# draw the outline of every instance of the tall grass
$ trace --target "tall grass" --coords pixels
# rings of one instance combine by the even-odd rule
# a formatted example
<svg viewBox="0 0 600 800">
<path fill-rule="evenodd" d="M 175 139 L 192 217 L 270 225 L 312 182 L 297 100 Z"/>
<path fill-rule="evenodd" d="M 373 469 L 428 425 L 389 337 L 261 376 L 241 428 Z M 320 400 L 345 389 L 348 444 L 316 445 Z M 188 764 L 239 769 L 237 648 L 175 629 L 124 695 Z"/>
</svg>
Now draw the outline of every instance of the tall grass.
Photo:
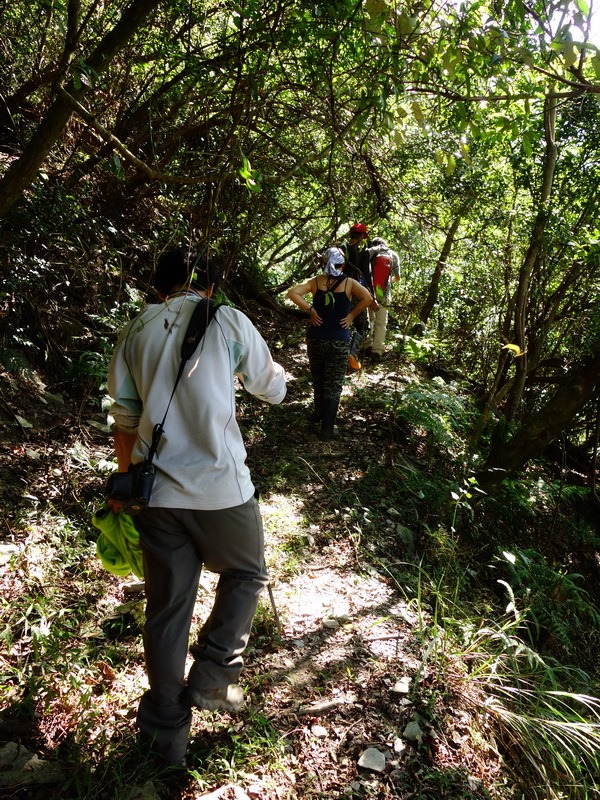
<svg viewBox="0 0 600 800">
<path fill-rule="evenodd" d="M 577 667 L 564 666 L 552 659 L 542 657 L 528 642 L 530 638 L 525 610 L 518 610 L 512 588 L 503 581 L 509 600 L 505 613 L 497 623 L 466 616 L 467 605 L 458 600 L 460 589 L 453 571 L 453 586 L 445 585 L 446 572 L 434 579 L 421 568 L 417 600 L 424 655 L 420 678 L 427 671 L 437 677 L 436 686 L 443 686 L 448 693 L 459 694 L 462 707 L 468 707 L 483 726 L 493 731 L 497 747 L 503 756 L 505 767 L 512 775 L 521 797 L 533 800 L 591 800 L 600 796 L 600 699 L 589 693 L 590 677 Z"/>
</svg>

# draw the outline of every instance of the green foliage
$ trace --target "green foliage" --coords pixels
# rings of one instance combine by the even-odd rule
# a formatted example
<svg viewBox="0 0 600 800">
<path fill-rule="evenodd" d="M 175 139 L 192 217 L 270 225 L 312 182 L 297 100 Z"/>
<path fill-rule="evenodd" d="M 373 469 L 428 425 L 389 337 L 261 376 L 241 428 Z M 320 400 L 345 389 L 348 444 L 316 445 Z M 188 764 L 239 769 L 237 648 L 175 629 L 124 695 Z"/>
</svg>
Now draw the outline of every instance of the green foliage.
<svg viewBox="0 0 600 800">
<path fill-rule="evenodd" d="M 85 351 L 81 353 L 76 363 L 71 366 L 67 377 L 76 384 L 88 386 L 88 391 L 98 390 L 105 384 L 107 372 L 112 350 L 110 343 L 105 340 L 101 341 L 100 352 L 96 351 Z"/>
<path fill-rule="evenodd" d="M 566 678 L 525 642 L 536 624 L 539 645 L 568 659 L 599 621 L 595 600 L 573 565 L 575 528 L 565 519 L 555 561 L 530 547 L 559 501 L 574 501 L 578 489 L 519 479 L 483 508 L 467 470 L 475 413 L 466 392 L 483 397 L 497 378 L 500 407 L 520 361 L 502 362 L 502 344 L 515 333 L 514 302 L 519 285 L 527 287 L 523 318 L 529 361 L 527 393 L 511 424 L 516 427 L 543 403 L 561 375 L 536 368 L 547 358 L 564 358 L 568 368 L 597 347 L 600 336 L 598 199 L 600 116 L 597 95 L 600 59 L 596 47 L 585 43 L 587 2 L 407 3 L 396 9 L 387 0 L 222 4 L 163 2 L 103 72 L 89 58 L 122 13 L 113 3 L 0 2 L 5 35 L 0 116 L 1 198 L 9 175 L 28 173 L 20 199 L 1 221 L 0 349 L 3 368 L 13 372 L 45 370 L 52 380 L 98 396 L 115 332 L 144 302 L 154 258 L 169 241 L 207 241 L 224 258 L 229 284 L 248 306 L 311 272 L 313 253 L 345 235 L 349 221 L 363 220 L 400 250 L 402 274 L 389 344 L 417 367 L 438 366 L 470 380 L 461 387 L 441 380 L 409 382 L 401 393 L 376 385 L 356 392 L 352 401 L 375 416 L 377 452 L 369 464 L 315 469 L 303 452 L 269 444 L 270 428 L 248 411 L 243 423 L 264 489 L 295 495 L 289 487 L 314 482 L 317 501 L 298 523 L 291 505 L 272 525 L 294 527 L 281 550 L 289 571 L 297 571 L 315 534 L 349 547 L 355 560 L 377 558 L 391 570 L 402 543 L 391 507 L 423 538 L 428 569 L 448 568 L 420 590 L 424 625 L 432 609 L 435 622 L 429 660 L 450 684 L 480 688 L 510 753 L 519 752 L 539 777 L 539 793 L 554 798 L 560 772 L 564 795 L 592 796 L 584 770 L 596 769 L 596 702 L 581 691 L 566 700 L 546 690 Z M 94 770 L 78 771 L 65 791 L 90 798 L 112 789 L 120 797 L 126 781 L 92 785 L 130 737 L 130 721 L 120 718 L 98 735 L 98 704 L 105 695 L 96 664 L 105 659 L 118 672 L 108 691 L 116 692 L 132 658 L 122 641 L 139 650 L 139 626 L 128 611 L 113 618 L 115 585 L 99 573 L 87 534 L 63 518 L 32 523 L 26 544 L 7 569 L 12 602 L 2 601 L 2 634 L 7 650 L 5 697 L 8 708 L 24 693 L 28 712 L 72 706 L 81 726 L 70 738 L 74 762 L 89 750 Z M 255 719 L 256 732 L 223 729 L 202 752 L 218 781 L 241 776 L 240 757 L 258 770 L 261 749 L 278 765 L 282 742 L 267 720 Z M 481 553 L 496 547 L 499 534 L 520 546 L 502 564 L 514 616 L 500 621 L 493 603 L 478 614 L 462 605 L 477 592 Z M 120 149 L 73 111 L 62 126 L 39 126 L 51 103 L 61 102 L 56 88 L 70 83 L 91 115 L 126 146 Z M 546 151 L 544 101 L 550 91 L 560 95 L 554 134 L 559 155 L 550 200 L 539 208 Z M 422 339 L 404 333 L 423 307 L 448 231 L 457 218 L 460 223 L 450 252 L 444 254 L 437 301 Z M 33 179 L 21 154 L 33 133 L 51 128 L 56 138 L 36 143 L 46 156 Z M 68 455 L 69 480 L 107 467 L 74 447 Z M 581 408 L 568 435 L 587 443 L 593 413 Z M 285 431 L 289 423 L 287 408 L 272 410 L 273 430 Z M 259 636 L 273 633 L 268 607 L 256 619 Z M 533 243 L 539 248 L 528 276 L 523 265 Z M 532 232 L 543 210 L 544 234 L 534 242 Z M 23 532 L 31 522 L 21 510 L 14 524 Z M 445 792 L 444 776 L 431 773 L 430 784 Z M 321 501 L 335 524 L 322 526 Z M 587 527 L 586 545 L 595 552 L 597 540 Z M 471 675 L 452 673 L 452 658 Z"/>
<path fill-rule="evenodd" d="M 15 342 L 19 347 L 7 347 L 0 353 L 0 365 L 9 372 L 29 378 L 33 377 L 34 370 L 24 354 L 22 348 L 24 343 L 20 342 Z M 24 344 L 29 347 L 29 341 Z"/>
<path fill-rule="evenodd" d="M 568 572 L 563 568 L 550 564 L 544 556 L 529 547 L 523 550 L 503 551 L 497 560 L 507 571 L 508 582 L 519 605 L 525 609 L 524 615 L 533 621 L 538 639 L 551 639 L 546 644 L 556 652 L 563 652 L 574 659 L 584 645 L 586 631 L 600 626 L 600 614 L 589 593 L 581 585 L 582 575 Z"/>
<path fill-rule="evenodd" d="M 253 193 L 260 192 L 261 188 L 260 184 L 262 177 L 259 171 L 252 168 L 250 161 L 243 155 L 242 162 L 242 166 L 239 170 L 240 177 L 242 178 L 249 192 Z"/>
<path fill-rule="evenodd" d="M 413 362 L 425 364 L 428 363 L 431 357 L 432 353 L 441 351 L 439 339 L 434 332 L 433 334 L 417 338 L 407 335 L 400 336 L 400 345 L 403 349 L 403 351 Z"/>
<path fill-rule="evenodd" d="M 77 663 L 90 649 L 84 638 L 76 642 L 77 631 L 91 625 L 93 618 L 82 617 L 87 611 L 89 584 L 90 578 L 98 579 L 98 565 L 90 559 L 81 532 L 74 529 L 69 520 L 64 519 L 55 522 L 48 516 L 48 532 L 44 535 L 40 529 L 33 527 L 26 548 L 12 559 L 7 570 L 8 581 L 18 573 L 21 577 L 19 593 L 16 597 L 11 591 L 11 604 L 5 603 L 2 609 L 2 626 L 9 657 L 5 664 L 5 689 L 4 704 L 8 705 L 22 694 L 33 704 L 41 696 L 47 705 L 53 703 L 53 693 L 48 689 L 41 693 L 41 684 L 57 674 L 70 673 L 73 688 L 86 684 Z M 43 665 L 41 671 L 30 668 L 33 663 Z"/>
<path fill-rule="evenodd" d="M 446 382 L 439 376 L 428 382 L 415 382 L 405 387 L 397 399 L 394 409 L 398 423 L 408 425 L 426 436 L 428 451 L 433 452 L 442 449 L 454 458 L 464 457 L 466 453 L 465 441 L 467 432 L 473 424 L 474 412 L 467 399 L 455 385 Z"/>
<path fill-rule="evenodd" d="M 589 678 L 582 670 L 562 668 L 557 662 L 542 658 L 527 642 L 527 629 L 510 584 L 505 584 L 510 600 L 503 620 L 484 625 L 477 617 L 465 617 L 458 599 L 456 572 L 452 571 L 451 586 L 446 582 L 449 572 L 445 567 L 435 578 L 419 570 L 419 589 L 416 601 L 426 650 L 419 675 L 424 679 L 422 685 L 416 684 L 415 695 L 430 708 L 441 704 L 432 697 L 432 692 L 441 691 L 452 708 L 456 702 L 471 706 L 475 726 L 491 721 L 499 742 L 514 755 L 510 768 L 524 796 L 542 800 L 593 797 L 598 788 L 597 779 L 600 762 L 600 701 L 587 693 Z M 574 687 L 569 691 L 557 689 L 558 684 Z"/>
</svg>

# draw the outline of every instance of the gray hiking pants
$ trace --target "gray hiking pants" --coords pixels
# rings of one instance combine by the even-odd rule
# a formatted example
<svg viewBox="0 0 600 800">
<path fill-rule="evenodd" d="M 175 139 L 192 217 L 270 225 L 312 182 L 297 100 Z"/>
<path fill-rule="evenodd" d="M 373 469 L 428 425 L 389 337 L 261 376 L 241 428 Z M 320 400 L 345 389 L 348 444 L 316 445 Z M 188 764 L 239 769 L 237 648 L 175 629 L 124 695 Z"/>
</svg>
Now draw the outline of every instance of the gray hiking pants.
<svg viewBox="0 0 600 800">
<path fill-rule="evenodd" d="M 264 559 L 262 519 L 257 501 L 253 498 L 243 505 L 215 511 L 157 508 L 147 508 L 134 518 L 143 554 L 145 586 L 147 602 L 143 637 L 146 666 L 150 688 L 141 698 L 137 718 L 139 730 L 154 741 L 154 748 L 169 762 L 177 764 L 185 754 L 191 722 L 191 709 L 181 698 L 185 685 L 185 669 L 192 616 L 202 567 L 220 575 L 212 610 L 191 649 L 194 659 L 187 678 L 189 686 L 201 691 L 225 686 L 237 680 L 243 665 L 242 654 L 247 644 L 260 593 L 268 582 Z"/>
</svg>

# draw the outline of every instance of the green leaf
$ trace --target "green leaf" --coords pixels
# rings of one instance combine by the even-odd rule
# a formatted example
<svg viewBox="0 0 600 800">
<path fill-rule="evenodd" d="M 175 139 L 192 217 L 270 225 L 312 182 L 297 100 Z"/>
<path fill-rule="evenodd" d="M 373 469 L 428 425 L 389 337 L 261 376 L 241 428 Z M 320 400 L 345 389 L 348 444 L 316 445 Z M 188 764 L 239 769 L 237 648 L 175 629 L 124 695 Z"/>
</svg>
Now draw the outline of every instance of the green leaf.
<svg viewBox="0 0 600 800">
<path fill-rule="evenodd" d="M 577 62 L 579 57 L 579 52 L 573 43 L 569 43 L 564 46 L 563 51 L 563 56 L 568 67 L 574 66 Z"/>
<path fill-rule="evenodd" d="M 456 166 L 456 159 L 452 154 L 448 154 L 447 160 L 447 164 L 445 173 L 447 177 L 451 176 L 455 170 Z"/>
<path fill-rule="evenodd" d="M 259 193 L 262 189 L 261 184 L 262 176 L 259 170 L 253 169 L 249 160 L 246 156 L 242 154 L 242 166 L 237 172 L 244 181 L 248 190 L 253 193 Z"/>
<path fill-rule="evenodd" d="M 370 17 L 374 17 L 382 15 L 388 13 L 388 5 L 386 0 L 365 0 L 363 6 L 364 10 Z"/>
<path fill-rule="evenodd" d="M 246 180 L 252 177 L 252 169 L 250 161 L 244 156 L 242 158 L 242 166 L 239 170 L 239 173 L 242 178 Z"/>
<path fill-rule="evenodd" d="M 121 159 L 118 153 L 115 150 L 108 161 L 107 165 L 110 171 L 118 178 L 122 178 L 124 174 Z"/>
<path fill-rule="evenodd" d="M 528 66 L 533 66 L 534 60 L 530 51 L 526 48 L 519 47 L 515 49 L 515 52 L 519 57 L 524 64 Z"/>
<path fill-rule="evenodd" d="M 411 107 L 414 116 L 417 122 L 421 128 L 425 128 L 425 120 L 421 106 L 418 101 L 414 101 L 411 103 Z"/>
<path fill-rule="evenodd" d="M 416 26 L 416 22 L 414 18 L 409 16 L 405 11 L 402 11 L 397 20 L 397 29 L 402 36 L 407 36 L 411 34 L 414 30 Z"/>
<path fill-rule="evenodd" d="M 450 78 L 455 78 L 455 71 L 456 59 L 448 59 L 444 64 L 444 69 L 447 73 Z"/>
</svg>

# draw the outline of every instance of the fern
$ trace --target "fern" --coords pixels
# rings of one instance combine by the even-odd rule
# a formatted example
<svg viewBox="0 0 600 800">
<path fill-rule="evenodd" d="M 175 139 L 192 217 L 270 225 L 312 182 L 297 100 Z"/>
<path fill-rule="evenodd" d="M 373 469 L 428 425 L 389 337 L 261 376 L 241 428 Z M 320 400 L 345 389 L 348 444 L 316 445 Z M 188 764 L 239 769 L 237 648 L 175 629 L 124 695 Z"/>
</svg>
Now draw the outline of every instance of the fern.
<svg viewBox="0 0 600 800">
<path fill-rule="evenodd" d="M 527 607 L 526 613 L 539 627 L 543 627 L 551 638 L 567 653 L 572 653 L 576 647 L 576 641 L 582 639 L 585 630 L 590 626 L 596 628 L 600 627 L 600 614 L 588 592 L 579 584 L 583 577 L 576 573 L 569 573 L 560 568 L 550 565 L 542 555 L 533 549 L 523 549 L 510 553 L 503 551 L 501 558 L 509 573 L 509 581 L 516 595 Z"/>
<path fill-rule="evenodd" d="M 402 393 L 396 409 L 397 420 L 428 432 L 430 448 L 442 448 L 454 457 L 464 454 L 466 450 L 466 435 L 473 425 L 474 413 L 467 401 L 452 384 L 448 384 L 440 378 L 435 378 L 431 381 L 411 384 Z"/>
</svg>

